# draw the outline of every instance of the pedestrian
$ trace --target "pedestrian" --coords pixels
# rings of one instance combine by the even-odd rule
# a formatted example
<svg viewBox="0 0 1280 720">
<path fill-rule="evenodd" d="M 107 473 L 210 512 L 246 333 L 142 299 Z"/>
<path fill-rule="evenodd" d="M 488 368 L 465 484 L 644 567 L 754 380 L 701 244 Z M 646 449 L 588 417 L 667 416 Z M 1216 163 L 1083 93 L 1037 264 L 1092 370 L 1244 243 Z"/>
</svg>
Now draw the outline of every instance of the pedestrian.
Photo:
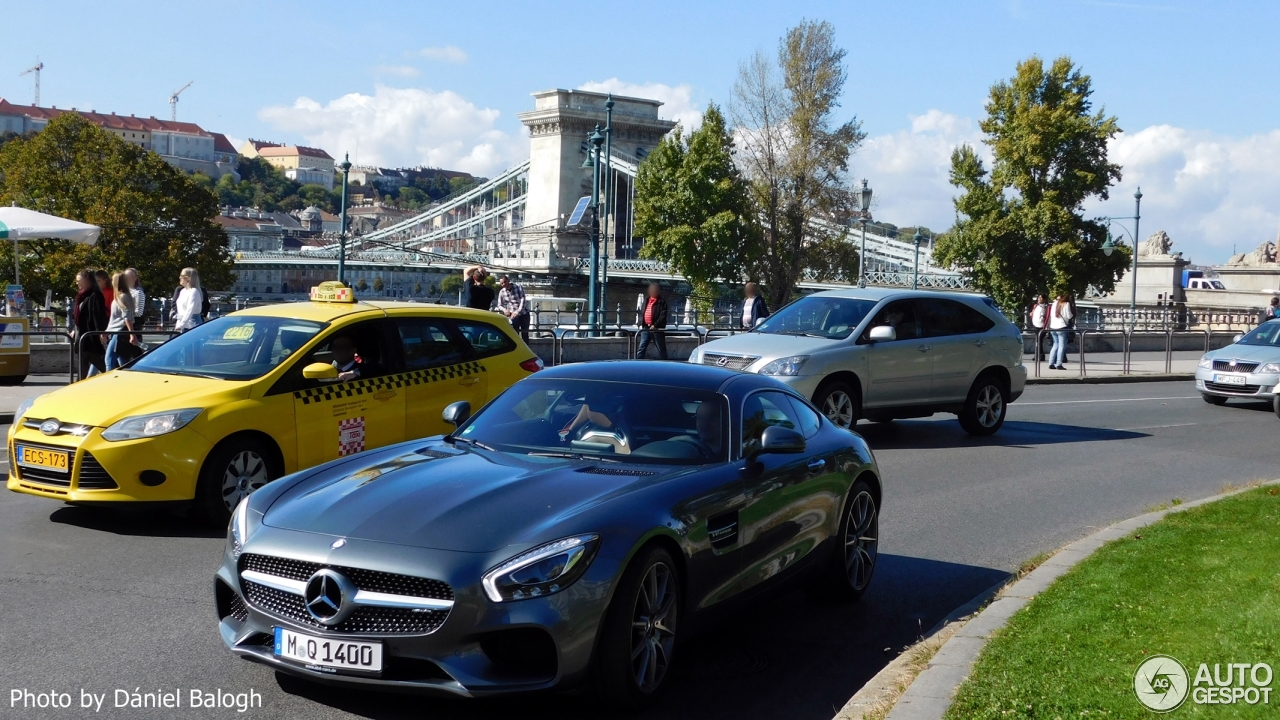
<svg viewBox="0 0 1280 720">
<path fill-rule="evenodd" d="M 642 315 L 637 359 L 645 359 L 648 348 L 651 342 L 656 343 L 660 360 L 668 360 L 665 343 L 664 330 L 667 324 L 668 310 L 668 304 L 661 296 L 660 286 L 655 282 L 648 286 L 647 298 Z"/>
<path fill-rule="evenodd" d="M 113 300 L 113 295 L 114 291 L 111 284 L 111 275 L 105 270 L 99 269 L 94 273 L 98 287 L 104 298 L 105 307 L 109 308 Z"/>
<path fill-rule="evenodd" d="M 1049 369 L 1065 369 L 1066 354 L 1071 325 L 1073 324 L 1074 316 L 1068 296 L 1064 293 L 1059 295 L 1050 309 L 1049 328 L 1053 338 L 1053 345 L 1049 356 L 1050 364 Z"/>
<path fill-rule="evenodd" d="M 182 332 L 192 329 L 202 323 L 207 306 L 207 299 L 200 284 L 198 271 L 194 268 L 189 267 L 183 269 L 180 274 L 180 286 L 174 297 L 175 317 L 175 330 Z"/>
<path fill-rule="evenodd" d="M 1269 320 L 1280 317 L 1280 297 L 1272 297 L 1266 313 L 1266 319 Z"/>
<path fill-rule="evenodd" d="M 459 304 L 460 307 L 470 307 L 470 293 L 473 280 L 473 276 L 480 268 L 480 266 L 467 266 L 463 272 L 463 283 L 460 291 Z"/>
<path fill-rule="evenodd" d="M 125 273 L 116 273 L 112 278 L 113 300 L 110 306 L 108 323 L 105 329 L 109 332 L 134 331 L 136 326 L 135 320 L 134 299 L 128 287 Z M 124 346 L 132 345 L 136 336 L 131 335 L 108 335 L 105 357 L 105 369 L 109 371 L 119 368 L 132 357 L 123 350 Z"/>
<path fill-rule="evenodd" d="M 754 328 L 758 322 L 768 317 L 770 313 L 766 303 L 759 294 L 758 285 L 754 282 L 748 282 L 744 288 L 744 300 L 742 314 L 742 326 L 745 330 Z"/>
<path fill-rule="evenodd" d="M 470 293 L 466 307 L 483 310 L 490 310 L 493 305 L 495 297 L 493 289 L 486 284 L 488 273 L 483 267 L 477 267 L 471 275 Z"/>
<path fill-rule="evenodd" d="M 508 275 L 502 275 L 499 280 L 501 288 L 498 294 L 497 302 L 499 311 L 510 320 L 512 326 L 520 335 L 523 340 L 527 341 L 530 322 L 530 317 L 526 302 L 525 292 L 520 285 L 512 281 Z"/>
<path fill-rule="evenodd" d="M 100 335 L 92 335 L 106 329 L 108 322 L 107 309 L 94 271 L 86 268 L 77 275 L 77 293 L 72 310 L 73 320 L 72 340 L 76 345 L 79 361 L 79 378 L 83 379 L 105 371 L 105 348 Z"/>
<path fill-rule="evenodd" d="M 128 268 L 125 272 L 125 278 L 133 300 L 134 316 L 134 329 L 140 333 L 148 317 L 147 298 L 144 287 L 140 283 L 138 271 L 134 268 Z M 141 335 L 133 335 L 132 342 L 125 344 L 122 348 L 126 354 L 126 359 L 130 360 L 141 355 L 144 351 L 141 345 Z"/>
<path fill-rule="evenodd" d="M 1038 356 L 1037 360 L 1041 361 L 1045 360 L 1045 352 L 1043 342 L 1048 337 L 1046 323 L 1048 319 L 1049 307 L 1045 294 L 1039 294 L 1035 303 L 1029 312 L 1030 321 L 1034 331 L 1034 353 Z"/>
</svg>

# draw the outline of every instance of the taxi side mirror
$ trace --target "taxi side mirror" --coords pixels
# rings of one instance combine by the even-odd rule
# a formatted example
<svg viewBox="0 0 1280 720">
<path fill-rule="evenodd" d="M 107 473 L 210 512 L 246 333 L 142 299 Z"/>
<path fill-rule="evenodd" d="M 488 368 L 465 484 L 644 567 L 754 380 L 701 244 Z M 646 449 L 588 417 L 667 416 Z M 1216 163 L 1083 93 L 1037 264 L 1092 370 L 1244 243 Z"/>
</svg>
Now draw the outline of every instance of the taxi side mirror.
<svg viewBox="0 0 1280 720">
<path fill-rule="evenodd" d="M 896 331 L 892 326 L 884 325 L 871 328 L 869 335 L 870 342 L 891 341 L 896 340 Z"/>
<path fill-rule="evenodd" d="M 457 401 L 446 406 L 442 414 L 442 419 L 457 428 L 467 421 L 471 414 L 471 408 L 469 402 L 465 401 Z"/>
<path fill-rule="evenodd" d="M 338 376 L 338 372 L 336 368 L 329 364 L 323 363 L 311 363 L 303 368 L 303 377 L 311 380 L 330 381 L 337 380 Z"/>
</svg>

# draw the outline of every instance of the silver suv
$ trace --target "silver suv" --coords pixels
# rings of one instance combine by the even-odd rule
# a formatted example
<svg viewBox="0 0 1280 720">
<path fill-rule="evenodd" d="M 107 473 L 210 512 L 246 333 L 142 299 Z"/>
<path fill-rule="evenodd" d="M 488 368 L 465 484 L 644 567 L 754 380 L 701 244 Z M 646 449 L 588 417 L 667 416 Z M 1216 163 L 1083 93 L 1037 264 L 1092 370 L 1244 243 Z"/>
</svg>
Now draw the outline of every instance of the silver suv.
<svg viewBox="0 0 1280 720">
<path fill-rule="evenodd" d="M 972 294 L 856 288 L 815 293 L 784 306 L 750 331 L 706 343 L 694 352 L 689 361 L 774 376 L 808 398 L 835 424 L 849 429 L 861 418 L 882 422 L 897 418 L 924 417 L 940 411 L 958 414 L 961 426 L 972 435 L 990 435 L 1003 425 L 1008 404 L 1023 394 L 1027 373 L 1023 365 L 1021 332 L 997 310 L 988 298 Z"/>
</svg>

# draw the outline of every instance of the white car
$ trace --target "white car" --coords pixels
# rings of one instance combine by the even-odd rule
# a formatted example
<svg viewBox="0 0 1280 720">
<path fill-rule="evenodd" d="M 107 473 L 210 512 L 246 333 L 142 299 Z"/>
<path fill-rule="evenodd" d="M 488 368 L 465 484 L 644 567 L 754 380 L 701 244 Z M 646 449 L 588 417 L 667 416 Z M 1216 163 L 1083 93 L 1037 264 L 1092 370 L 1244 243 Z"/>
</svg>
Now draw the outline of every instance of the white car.
<svg viewBox="0 0 1280 720">
<path fill-rule="evenodd" d="M 1006 417 L 1007 405 L 1023 394 L 1027 373 L 1022 361 L 1021 332 L 983 296 L 961 293 L 855 288 L 815 293 L 788 304 L 747 332 L 709 342 L 694 351 L 689 361 L 774 376 L 814 402 L 832 422 L 849 429 L 861 418 L 877 421 L 928 416 L 936 412 L 956 412 L 963 428 L 972 434 L 987 435 L 997 432 Z"/>
<path fill-rule="evenodd" d="M 1280 320 L 1269 320 L 1247 333 L 1236 338 L 1234 344 L 1205 354 L 1201 359 L 1195 376 L 1197 388 L 1206 402 L 1220 406 L 1231 398 L 1261 400 L 1272 403 L 1280 416 L 1280 405 L 1275 402 L 1280 381 Z"/>
</svg>

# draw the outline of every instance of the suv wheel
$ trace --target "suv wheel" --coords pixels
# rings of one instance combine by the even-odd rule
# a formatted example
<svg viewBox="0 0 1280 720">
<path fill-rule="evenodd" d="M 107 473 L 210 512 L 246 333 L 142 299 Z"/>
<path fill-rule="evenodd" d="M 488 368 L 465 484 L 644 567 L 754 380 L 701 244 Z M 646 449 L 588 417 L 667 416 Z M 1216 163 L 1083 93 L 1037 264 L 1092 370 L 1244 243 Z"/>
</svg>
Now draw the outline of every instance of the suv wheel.
<svg viewBox="0 0 1280 720">
<path fill-rule="evenodd" d="M 823 414 L 834 424 L 845 429 L 852 429 L 859 419 L 861 412 L 860 398 L 856 391 L 845 382 L 835 381 L 826 384 L 820 388 L 814 399 L 814 403 Z"/>
<path fill-rule="evenodd" d="M 993 434 L 999 430 L 1003 423 L 1007 414 L 1008 401 L 1007 397 L 1008 393 L 1003 382 L 993 374 L 983 374 L 976 380 L 967 397 L 959 417 L 962 428 L 970 434 L 984 436 Z"/>
</svg>

